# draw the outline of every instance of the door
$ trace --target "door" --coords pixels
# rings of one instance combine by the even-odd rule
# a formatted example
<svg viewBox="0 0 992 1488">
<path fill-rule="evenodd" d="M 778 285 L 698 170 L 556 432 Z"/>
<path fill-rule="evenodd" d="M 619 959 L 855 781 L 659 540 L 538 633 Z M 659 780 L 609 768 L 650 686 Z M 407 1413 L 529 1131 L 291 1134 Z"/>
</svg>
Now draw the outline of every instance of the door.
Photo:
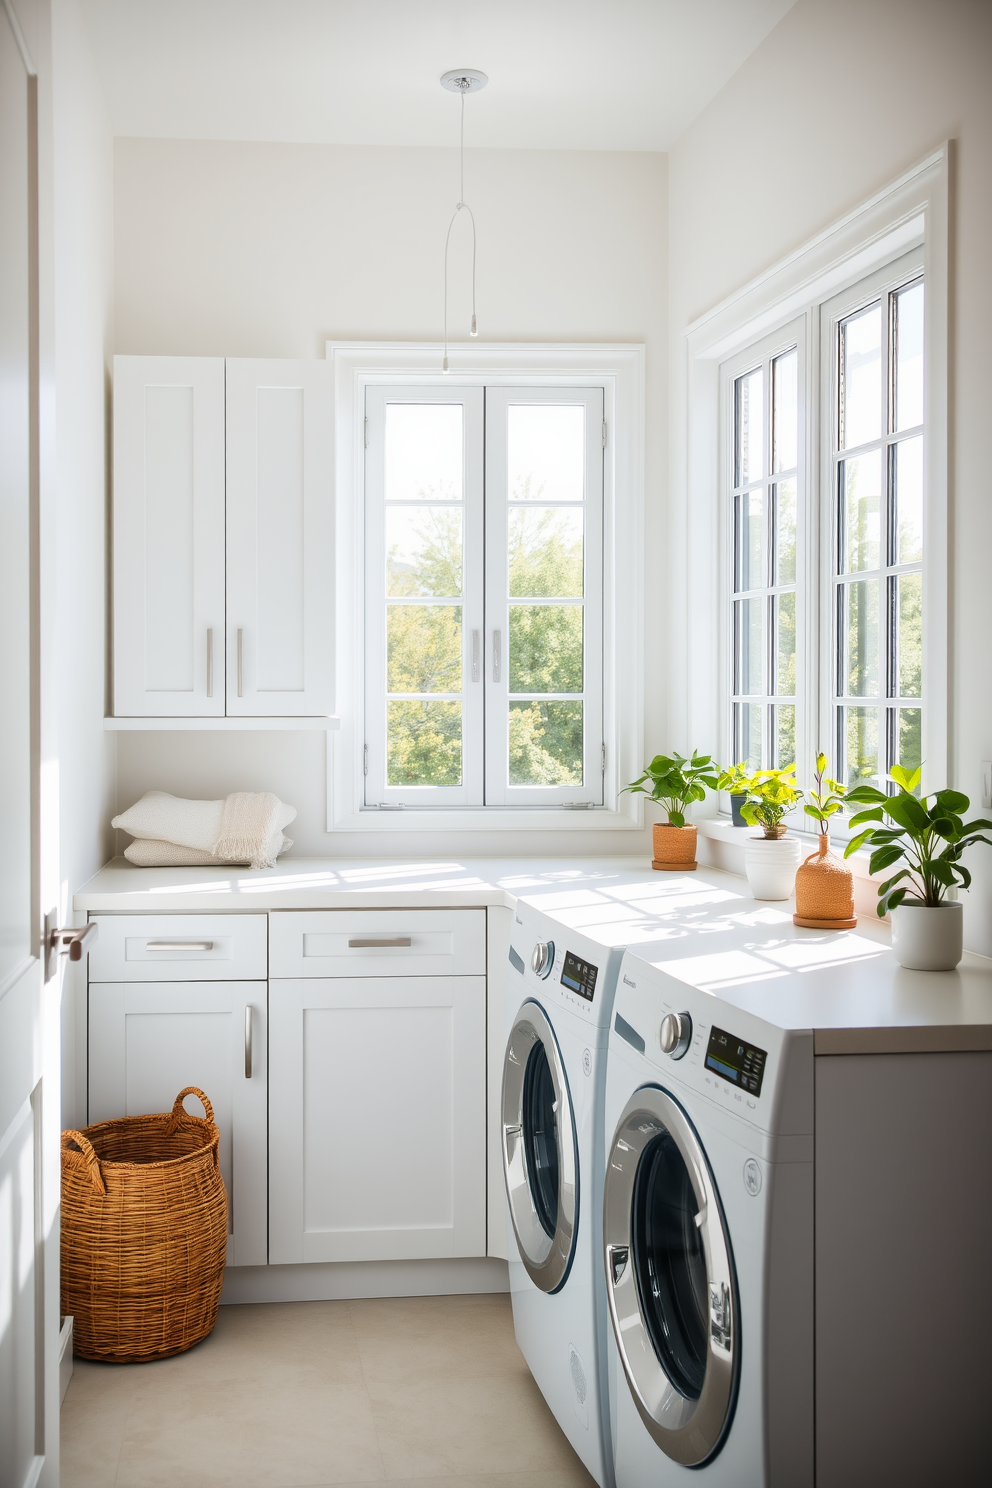
<svg viewBox="0 0 992 1488">
<path fill-rule="evenodd" d="M 220 1163 L 229 1198 L 228 1265 L 259 1265 L 267 1262 L 267 1116 L 266 982 L 210 982 L 89 984 L 89 1122 L 170 1110 L 178 1092 L 188 1085 L 199 1086 L 210 1098 L 220 1132 Z"/>
<path fill-rule="evenodd" d="M 614 1335 L 626 1379 L 641 1418 L 656 1443 L 671 1459 L 685 1466 L 699 1466 L 717 1454 L 732 1420 L 740 1365 L 739 1302 L 730 1245 L 713 1176 L 698 1137 L 685 1111 L 668 1093 L 654 1086 L 637 1090 L 622 1113 L 608 1154 L 604 1202 L 604 1221 L 608 1299 Z"/>
<path fill-rule="evenodd" d="M 270 1261 L 274 1263 L 441 1258 L 486 1255 L 485 1047 L 485 976 L 276 979 L 271 984 Z"/>
<path fill-rule="evenodd" d="M 323 716 L 333 712 L 333 563 L 332 370 L 329 362 L 229 359 L 227 363 L 227 714 L 234 716 Z"/>
<path fill-rule="evenodd" d="M 513 1229 L 521 1259 L 533 1283 L 548 1294 L 559 1291 L 566 1281 L 573 1257 L 579 1221 L 579 1173 L 577 1143 L 571 1098 L 557 1039 L 547 1018 L 537 1002 L 525 1002 L 507 1042 L 502 1085 L 502 1121 L 504 1178 Z"/>
<path fill-rule="evenodd" d="M 225 372 L 222 358 L 118 356 L 114 361 L 114 711 L 117 716 L 223 716 L 225 707 L 224 644 L 225 574 Z"/>
<path fill-rule="evenodd" d="M 37 80 L 32 60 L 6 5 L 0 12 L 0 696 L 4 701 L 0 738 L 0 1484 L 22 1488 L 57 1475 L 58 1392 L 58 1171 L 59 1095 L 57 983 L 43 984 L 41 888 L 58 882 L 58 855 L 42 845 L 39 823 L 41 799 L 41 664 L 52 661 L 50 635 L 40 627 L 39 563 L 31 532 L 39 520 L 39 422 L 37 200 Z"/>
</svg>

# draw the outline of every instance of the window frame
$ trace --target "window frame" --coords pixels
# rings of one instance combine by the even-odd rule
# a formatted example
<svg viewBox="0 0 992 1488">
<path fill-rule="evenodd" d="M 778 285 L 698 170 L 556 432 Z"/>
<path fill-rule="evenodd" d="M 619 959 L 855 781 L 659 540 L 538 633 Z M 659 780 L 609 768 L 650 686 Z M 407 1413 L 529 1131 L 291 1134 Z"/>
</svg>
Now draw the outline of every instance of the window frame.
<svg viewBox="0 0 992 1488">
<path fill-rule="evenodd" d="M 950 143 L 945 143 L 886 187 L 692 323 L 686 329 L 686 416 L 684 440 L 677 429 L 673 469 L 686 472 L 685 508 L 686 562 L 671 572 L 673 626 L 694 641 L 676 661 L 670 692 L 671 731 L 714 753 L 726 749 L 729 650 L 724 625 L 729 580 L 721 531 L 725 486 L 723 478 L 725 400 L 721 396 L 721 364 L 800 315 L 805 320 L 810 367 L 820 366 L 820 305 L 915 250 L 922 250 L 926 286 L 925 325 L 924 581 L 927 609 L 923 663 L 927 682 L 923 790 L 950 784 L 950 691 L 948 549 L 948 313 L 950 272 L 948 190 Z M 723 839 L 729 799 L 714 800 L 712 824 L 703 820 L 702 830 Z M 818 405 L 813 403 L 807 432 L 811 448 L 819 448 Z M 799 759 L 799 784 L 811 784 L 812 759 Z M 820 487 L 819 463 L 809 476 Z"/>
<path fill-rule="evenodd" d="M 825 747 L 840 780 L 844 775 L 839 716 L 841 708 L 857 706 L 876 707 L 879 717 L 880 786 L 886 788 L 885 778 L 892 754 L 888 714 L 897 704 L 897 694 L 890 694 L 889 582 L 893 568 L 888 550 L 891 500 L 889 450 L 910 435 L 888 428 L 891 371 L 888 348 L 885 353 L 882 397 L 885 414 L 878 443 L 882 449 L 880 545 L 880 569 L 865 572 L 879 575 L 879 687 L 876 696 L 859 699 L 840 693 L 841 645 L 839 610 L 844 585 L 852 581 L 839 572 L 840 496 L 840 470 L 851 451 L 839 451 L 839 375 L 838 332 L 840 325 L 880 299 L 886 313 L 889 295 L 921 279 L 924 285 L 924 416 L 922 426 L 924 469 L 923 506 L 923 691 L 921 696 L 923 752 L 929 779 L 934 779 L 931 760 L 927 758 L 928 724 L 932 710 L 927 663 L 930 594 L 927 556 L 931 516 L 927 499 L 928 389 L 927 306 L 930 288 L 927 282 L 924 250 L 921 244 L 820 305 L 820 397 L 823 434 L 820 451 L 820 612 L 825 621 L 821 628 L 819 716 Z M 835 818 L 836 836 L 847 837 L 846 817 Z M 882 331 L 887 341 L 889 329 L 887 312 Z"/>
<path fill-rule="evenodd" d="M 326 351 L 334 369 L 335 478 L 335 664 L 339 730 L 327 734 L 327 831 L 332 832 L 498 832 L 502 852 L 511 845 L 505 833 L 521 833 L 520 846 L 535 849 L 535 832 L 639 831 L 644 821 L 641 798 L 620 792 L 621 785 L 637 776 L 643 764 L 644 379 L 644 347 L 636 344 L 560 345 L 462 343 L 450 353 L 452 383 L 528 387 L 602 387 L 604 396 L 605 450 L 603 504 L 603 736 L 606 747 L 603 805 L 574 811 L 557 805 L 520 808 L 516 805 L 386 811 L 364 809 L 364 544 L 365 392 L 372 385 L 437 385 L 443 349 L 438 343 L 327 342 Z M 616 554 L 637 555 L 617 576 Z"/>
</svg>

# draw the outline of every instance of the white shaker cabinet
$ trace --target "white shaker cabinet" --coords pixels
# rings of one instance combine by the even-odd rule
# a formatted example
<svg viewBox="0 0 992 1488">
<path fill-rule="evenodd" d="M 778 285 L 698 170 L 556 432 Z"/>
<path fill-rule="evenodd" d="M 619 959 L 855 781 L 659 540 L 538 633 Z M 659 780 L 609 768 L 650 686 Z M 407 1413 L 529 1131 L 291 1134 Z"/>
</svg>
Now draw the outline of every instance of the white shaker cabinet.
<svg viewBox="0 0 992 1488">
<path fill-rule="evenodd" d="M 264 1265 L 267 1260 L 267 921 L 264 915 L 200 915 L 100 915 L 100 937 L 90 958 L 88 1041 L 88 1120 L 92 1122 L 170 1110 L 179 1091 L 189 1085 L 201 1088 L 211 1101 L 220 1134 L 220 1163 L 229 1199 L 228 1265 Z M 200 1114 L 192 1096 L 185 1103 L 192 1114 Z"/>
<path fill-rule="evenodd" d="M 333 706 L 333 504 L 331 368 L 325 361 L 118 356 L 115 360 L 114 421 L 114 715 L 121 718 L 327 718 Z"/>
<path fill-rule="evenodd" d="M 227 359 L 227 712 L 229 716 L 319 716 L 331 713 L 333 690 L 333 644 L 332 375 L 330 363 L 318 361 Z"/>
<path fill-rule="evenodd" d="M 117 356 L 114 363 L 114 712 L 120 716 L 223 716 L 225 709 L 224 662 L 225 594 L 225 367 L 223 358 Z"/>
<path fill-rule="evenodd" d="M 374 1261 L 485 1255 L 486 1251 L 485 1082 L 485 977 L 481 977 L 276 979 L 271 984 L 270 1101 L 270 1263 Z"/>
<path fill-rule="evenodd" d="M 265 982 L 91 983 L 89 991 L 89 1122 L 170 1110 L 178 1092 L 189 1084 L 200 1087 L 210 1099 L 220 1133 L 220 1164 L 229 1200 L 228 1265 L 259 1265 L 267 1262 L 266 1127 L 267 1052 L 266 1047 L 267 1003 Z M 185 1102 L 191 1114 L 201 1114 L 194 1097 Z"/>
</svg>

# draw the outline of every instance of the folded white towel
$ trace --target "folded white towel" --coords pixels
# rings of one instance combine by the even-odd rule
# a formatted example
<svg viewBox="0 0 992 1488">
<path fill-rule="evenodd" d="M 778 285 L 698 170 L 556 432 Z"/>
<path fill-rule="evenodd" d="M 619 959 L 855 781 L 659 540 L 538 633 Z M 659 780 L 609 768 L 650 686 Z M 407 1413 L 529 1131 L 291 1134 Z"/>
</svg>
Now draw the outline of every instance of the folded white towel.
<svg viewBox="0 0 992 1488">
<path fill-rule="evenodd" d="M 171 843 L 179 847 L 198 851 L 223 862 L 244 863 L 257 868 L 274 866 L 276 854 L 283 849 L 282 829 L 296 817 L 296 811 L 271 793 L 235 793 L 224 800 L 203 801 L 178 798 L 162 791 L 151 791 L 126 811 L 113 818 L 111 825 L 140 840 Z"/>
<path fill-rule="evenodd" d="M 213 866 L 228 867 L 236 865 L 207 851 L 187 847 L 163 840 L 137 838 L 125 848 L 124 856 L 136 866 L 149 867 L 188 866 Z M 280 830 L 266 846 L 266 852 L 274 860 L 294 844 Z M 249 866 L 246 859 L 243 866 Z"/>
</svg>

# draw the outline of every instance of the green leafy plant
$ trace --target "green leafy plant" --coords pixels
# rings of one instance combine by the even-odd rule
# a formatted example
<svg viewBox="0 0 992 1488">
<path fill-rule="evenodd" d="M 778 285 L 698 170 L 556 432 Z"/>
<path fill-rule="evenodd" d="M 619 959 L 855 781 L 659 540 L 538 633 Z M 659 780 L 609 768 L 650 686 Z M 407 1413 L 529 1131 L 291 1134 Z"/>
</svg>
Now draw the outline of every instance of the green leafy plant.
<svg viewBox="0 0 992 1488">
<path fill-rule="evenodd" d="M 814 775 L 814 788 L 808 792 L 808 798 L 804 806 L 804 813 L 818 822 L 821 836 L 829 831 L 829 818 L 843 808 L 846 795 L 846 787 L 841 783 L 827 776 L 828 760 L 826 755 L 821 752 L 816 755 L 816 769 Z"/>
<path fill-rule="evenodd" d="M 746 763 L 738 763 L 721 771 L 718 781 L 718 788 L 722 791 L 726 791 L 733 795 L 745 795 L 752 773 Z"/>
<path fill-rule="evenodd" d="M 670 825 L 681 828 L 686 824 L 683 808 L 692 802 L 705 800 L 705 788 L 716 789 L 718 783 L 717 766 L 710 755 L 699 755 L 695 749 L 690 759 L 675 753 L 671 756 L 657 755 L 644 770 L 639 778 L 622 789 L 634 793 L 643 793 L 663 807 Z"/>
<path fill-rule="evenodd" d="M 745 765 L 739 764 L 721 773 L 719 788 L 747 794 L 741 809 L 741 816 L 748 824 L 762 827 L 765 837 L 774 838 L 784 835 L 783 817 L 795 809 L 803 795 L 795 780 L 795 764 L 781 769 L 760 770 L 749 774 Z"/>
<path fill-rule="evenodd" d="M 873 848 L 869 870 L 874 874 L 902 862 L 900 870 L 878 886 L 878 916 L 906 901 L 937 908 L 952 887 L 970 887 L 971 873 L 960 861 L 965 850 L 978 841 L 992 846 L 992 841 L 982 831 L 992 829 L 992 822 L 984 819 L 962 820 L 970 805 L 967 795 L 947 788 L 925 797 L 916 796 L 922 769 L 910 771 L 896 764 L 888 776 L 898 789 L 891 795 L 869 785 L 860 785 L 848 792 L 845 803 L 867 807 L 852 818 L 851 827 L 865 826 L 845 847 L 845 858 L 866 844 Z"/>
</svg>

